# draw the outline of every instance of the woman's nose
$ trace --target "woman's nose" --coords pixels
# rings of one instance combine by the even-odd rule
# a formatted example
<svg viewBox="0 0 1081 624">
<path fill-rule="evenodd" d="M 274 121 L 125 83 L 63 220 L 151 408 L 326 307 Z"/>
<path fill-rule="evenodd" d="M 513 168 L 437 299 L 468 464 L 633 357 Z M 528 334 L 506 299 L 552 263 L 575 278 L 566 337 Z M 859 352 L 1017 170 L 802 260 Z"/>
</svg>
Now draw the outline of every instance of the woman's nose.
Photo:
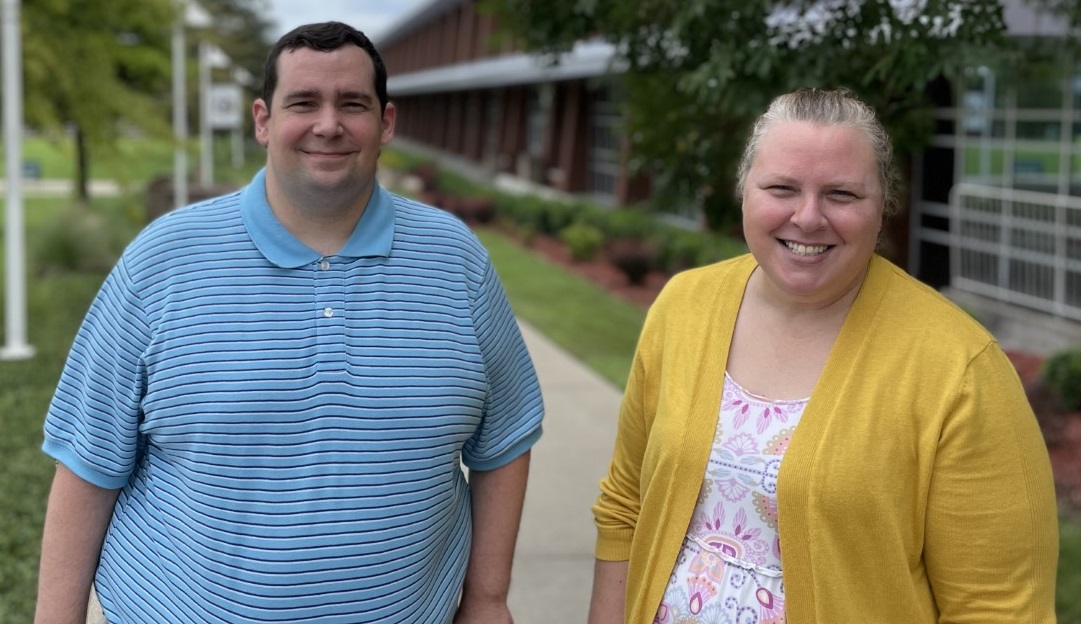
<svg viewBox="0 0 1081 624">
<path fill-rule="evenodd" d="M 812 231 L 820 228 L 824 226 L 826 220 L 822 211 L 822 199 L 816 194 L 810 193 L 806 193 L 799 198 L 794 212 L 791 218 L 791 222 L 805 231 Z"/>
</svg>

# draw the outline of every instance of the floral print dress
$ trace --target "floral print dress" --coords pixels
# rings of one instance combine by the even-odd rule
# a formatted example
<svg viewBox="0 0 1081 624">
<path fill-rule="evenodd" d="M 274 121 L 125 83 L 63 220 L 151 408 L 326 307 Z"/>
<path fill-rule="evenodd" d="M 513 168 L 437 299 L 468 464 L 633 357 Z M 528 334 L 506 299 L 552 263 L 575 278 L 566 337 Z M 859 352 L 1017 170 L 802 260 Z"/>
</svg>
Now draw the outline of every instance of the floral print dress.
<svg viewBox="0 0 1081 624">
<path fill-rule="evenodd" d="M 782 457 L 808 400 L 775 401 L 754 395 L 742 388 L 726 372 L 721 407 L 709 462 L 687 535 L 654 620 L 656 624 L 783 624 L 785 620 L 784 590 L 777 525 L 777 479 Z"/>
</svg>

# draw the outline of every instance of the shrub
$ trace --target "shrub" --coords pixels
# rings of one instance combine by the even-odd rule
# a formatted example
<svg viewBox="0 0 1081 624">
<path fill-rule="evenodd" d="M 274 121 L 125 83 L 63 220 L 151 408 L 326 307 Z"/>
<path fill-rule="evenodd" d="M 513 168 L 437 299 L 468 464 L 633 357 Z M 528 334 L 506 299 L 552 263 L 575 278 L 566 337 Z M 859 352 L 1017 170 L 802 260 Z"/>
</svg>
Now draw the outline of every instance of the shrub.
<svg viewBox="0 0 1081 624">
<path fill-rule="evenodd" d="M 1044 364 L 1041 377 L 1048 388 L 1068 410 L 1081 410 L 1081 348 L 1058 353 L 1050 357 Z"/>
<path fill-rule="evenodd" d="M 122 205 L 108 206 L 86 205 L 72 203 L 59 211 L 56 218 L 36 233 L 29 243 L 29 254 L 38 275 L 49 275 L 65 273 L 104 272 L 110 270 L 139 226 L 130 221 Z"/>
<path fill-rule="evenodd" d="M 605 232 L 611 239 L 632 238 L 644 239 L 656 230 L 658 223 L 653 216 L 631 208 L 621 208 L 606 214 L 606 223 Z"/>
<path fill-rule="evenodd" d="M 655 238 L 659 245 L 659 255 L 658 262 L 661 268 L 671 273 L 675 273 L 698 265 L 707 244 L 705 236 L 698 232 L 669 229 L 659 231 Z"/>
<path fill-rule="evenodd" d="M 546 234 L 554 236 L 558 236 L 560 232 L 572 224 L 576 221 L 577 213 L 576 206 L 560 201 L 547 201 L 543 202 L 542 219 L 540 226 L 540 231 Z"/>
<path fill-rule="evenodd" d="M 559 232 L 559 239 L 565 243 L 570 251 L 572 258 L 576 261 L 587 261 L 594 258 L 604 242 L 604 235 L 598 228 L 580 221 L 576 221 Z"/>
<path fill-rule="evenodd" d="M 611 241 L 608 246 L 607 253 L 609 261 L 615 266 L 626 276 L 629 283 L 633 285 L 642 285 L 650 271 L 654 269 L 657 258 L 656 249 L 649 242 L 639 238 L 622 238 Z"/>
<path fill-rule="evenodd" d="M 493 220 L 495 213 L 495 208 L 494 201 L 491 197 L 483 195 L 470 195 L 459 198 L 458 207 L 460 215 L 467 223 L 488 224 Z"/>
</svg>

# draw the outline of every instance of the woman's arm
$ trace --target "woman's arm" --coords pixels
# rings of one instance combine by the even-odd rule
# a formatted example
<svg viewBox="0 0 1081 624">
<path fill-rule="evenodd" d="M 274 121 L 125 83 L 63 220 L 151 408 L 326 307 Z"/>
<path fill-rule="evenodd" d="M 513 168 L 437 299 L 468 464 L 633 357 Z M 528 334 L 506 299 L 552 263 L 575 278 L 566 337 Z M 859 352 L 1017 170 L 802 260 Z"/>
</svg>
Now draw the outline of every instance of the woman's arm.
<svg viewBox="0 0 1081 624">
<path fill-rule="evenodd" d="M 1055 621 L 1054 602 L 1058 553 L 1057 508 L 1051 471 L 1044 439 L 1011 364 L 998 346 L 991 344 L 970 363 L 961 392 L 942 429 L 928 496 L 924 556 L 941 623 L 968 622 L 987 624 L 1035 624 Z"/>
<path fill-rule="evenodd" d="M 595 564 L 592 594 L 588 618 L 588 624 L 624 624 L 624 615 L 628 561 L 606 561 L 598 559 Z"/>
</svg>

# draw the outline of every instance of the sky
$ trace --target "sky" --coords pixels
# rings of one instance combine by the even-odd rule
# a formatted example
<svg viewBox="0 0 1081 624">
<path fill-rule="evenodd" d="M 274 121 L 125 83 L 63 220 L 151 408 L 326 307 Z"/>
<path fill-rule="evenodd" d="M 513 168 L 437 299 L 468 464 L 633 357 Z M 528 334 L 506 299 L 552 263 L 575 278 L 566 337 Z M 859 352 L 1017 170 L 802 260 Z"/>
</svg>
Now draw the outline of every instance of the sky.
<svg viewBox="0 0 1081 624">
<path fill-rule="evenodd" d="M 374 39 L 378 38 L 382 31 L 413 11 L 417 7 L 428 2 L 428 0 L 267 0 L 272 12 L 270 18 L 278 23 L 277 28 L 270 33 L 275 38 L 302 24 L 314 22 L 336 20 L 352 25 Z"/>
</svg>

